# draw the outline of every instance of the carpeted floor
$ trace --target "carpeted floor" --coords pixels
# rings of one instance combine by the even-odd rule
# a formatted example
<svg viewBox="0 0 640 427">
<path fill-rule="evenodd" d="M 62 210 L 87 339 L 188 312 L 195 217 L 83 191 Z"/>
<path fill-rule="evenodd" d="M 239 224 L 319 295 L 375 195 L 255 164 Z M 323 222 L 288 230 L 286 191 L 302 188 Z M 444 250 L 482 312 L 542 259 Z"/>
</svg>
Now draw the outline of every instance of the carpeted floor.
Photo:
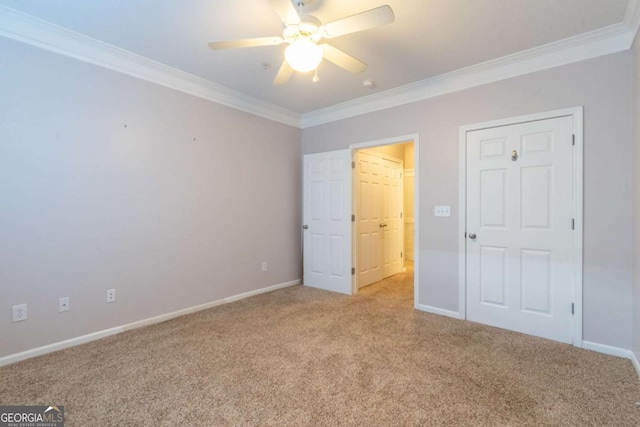
<svg viewBox="0 0 640 427">
<path fill-rule="evenodd" d="M 298 426 L 351 425 L 376 426 L 409 425 L 530 426 L 552 425 L 573 426 L 640 426 L 640 383 L 629 361 L 507 331 L 420 312 L 413 309 L 412 275 L 408 272 L 363 289 L 357 296 L 350 297 L 300 286 L 283 289 L 41 357 L 0 368 L 0 404 L 64 404 L 68 426 L 206 426 L 255 425 Z"/>
</svg>

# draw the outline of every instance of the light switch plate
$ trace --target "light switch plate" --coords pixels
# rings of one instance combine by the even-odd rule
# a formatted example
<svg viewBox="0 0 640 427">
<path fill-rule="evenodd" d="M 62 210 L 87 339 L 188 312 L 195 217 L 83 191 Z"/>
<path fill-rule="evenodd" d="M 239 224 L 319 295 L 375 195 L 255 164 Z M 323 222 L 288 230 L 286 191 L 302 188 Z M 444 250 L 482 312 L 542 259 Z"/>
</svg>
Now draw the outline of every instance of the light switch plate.
<svg viewBox="0 0 640 427">
<path fill-rule="evenodd" d="M 437 217 L 451 217 L 450 206 L 435 206 L 434 211 L 434 215 Z"/>
</svg>

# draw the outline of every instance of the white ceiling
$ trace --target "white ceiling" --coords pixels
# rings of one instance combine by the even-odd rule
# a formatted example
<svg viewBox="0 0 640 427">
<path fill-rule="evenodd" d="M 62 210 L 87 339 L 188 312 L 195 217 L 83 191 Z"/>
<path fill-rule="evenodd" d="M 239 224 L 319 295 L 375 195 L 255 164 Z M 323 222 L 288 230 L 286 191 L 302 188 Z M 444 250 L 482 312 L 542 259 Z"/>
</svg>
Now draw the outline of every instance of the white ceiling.
<svg viewBox="0 0 640 427">
<path fill-rule="evenodd" d="M 214 52 L 206 46 L 209 41 L 276 35 L 281 35 L 282 25 L 266 0 L 46 0 L 0 0 L 2 4 L 102 41 L 106 42 L 295 112 L 304 113 L 417 81 L 600 28 L 622 22 L 628 0 L 312 0 L 305 10 L 325 23 L 384 4 L 391 5 L 397 19 L 393 24 L 331 40 L 332 44 L 369 64 L 369 68 L 360 75 L 353 75 L 325 61 L 319 68 L 320 82 L 313 84 L 310 74 L 296 74 L 286 86 L 274 87 L 272 81 L 282 61 L 284 45 Z M 364 79 L 373 79 L 377 85 L 373 91 L 362 87 Z M 272 64 L 268 70 L 263 70 L 263 62 Z"/>
</svg>

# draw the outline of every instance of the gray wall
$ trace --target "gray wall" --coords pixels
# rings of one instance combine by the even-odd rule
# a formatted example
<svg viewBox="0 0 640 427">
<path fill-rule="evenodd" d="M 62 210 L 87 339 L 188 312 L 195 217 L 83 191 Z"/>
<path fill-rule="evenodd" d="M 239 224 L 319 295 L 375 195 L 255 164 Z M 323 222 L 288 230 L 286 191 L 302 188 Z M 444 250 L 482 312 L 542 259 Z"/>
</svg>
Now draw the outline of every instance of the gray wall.
<svg viewBox="0 0 640 427">
<path fill-rule="evenodd" d="M 306 129 L 302 133 L 303 154 L 347 148 L 350 144 L 415 133 L 420 135 L 420 198 L 421 206 L 420 227 L 420 303 L 458 312 L 458 132 L 461 125 L 578 106 L 585 107 L 584 285 L 584 340 L 631 349 L 632 299 L 631 175 L 632 171 L 632 52 L 625 52 L 528 75 L 443 96 Z M 432 214 L 434 205 L 452 205 L 452 218 L 434 218 Z"/>
<path fill-rule="evenodd" d="M 300 130 L 257 117 L 114 72 L 0 38 L 0 288 L 0 357 L 13 353 L 295 279 L 300 278 Z M 28 302 L 28 321 L 11 323 L 11 305 Z M 58 314 L 58 297 L 71 296 L 71 311 Z M 107 305 L 105 292 L 116 287 L 117 301 Z M 269 262 L 269 271 L 261 272 L 261 261 Z"/>
<path fill-rule="evenodd" d="M 634 201 L 634 214 L 633 218 L 634 230 L 634 246 L 633 250 L 634 268 L 633 281 L 634 285 L 633 292 L 633 312 L 634 316 L 633 331 L 633 349 L 637 358 L 640 360 L 640 32 L 635 41 L 633 49 L 634 59 L 634 100 L 633 113 L 634 145 L 634 181 L 633 185 Z"/>
</svg>

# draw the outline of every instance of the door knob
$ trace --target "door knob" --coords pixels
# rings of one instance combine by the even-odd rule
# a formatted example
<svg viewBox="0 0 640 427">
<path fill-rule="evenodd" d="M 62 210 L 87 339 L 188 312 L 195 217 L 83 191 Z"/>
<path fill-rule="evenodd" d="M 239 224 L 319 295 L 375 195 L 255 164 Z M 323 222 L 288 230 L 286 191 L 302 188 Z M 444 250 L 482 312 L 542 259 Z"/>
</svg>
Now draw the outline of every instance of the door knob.
<svg viewBox="0 0 640 427">
<path fill-rule="evenodd" d="M 379 226 L 380 228 L 387 227 L 387 224 L 381 223 Z"/>
<path fill-rule="evenodd" d="M 477 236 L 476 235 L 475 233 L 470 233 L 468 236 L 470 239 L 475 240 Z"/>
<path fill-rule="evenodd" d="M 308 225 L 304 224 L 306 225 L 303 225 L 303 229 L 305 229 L 305 230 L 309 228 Z"/>
</svg>

